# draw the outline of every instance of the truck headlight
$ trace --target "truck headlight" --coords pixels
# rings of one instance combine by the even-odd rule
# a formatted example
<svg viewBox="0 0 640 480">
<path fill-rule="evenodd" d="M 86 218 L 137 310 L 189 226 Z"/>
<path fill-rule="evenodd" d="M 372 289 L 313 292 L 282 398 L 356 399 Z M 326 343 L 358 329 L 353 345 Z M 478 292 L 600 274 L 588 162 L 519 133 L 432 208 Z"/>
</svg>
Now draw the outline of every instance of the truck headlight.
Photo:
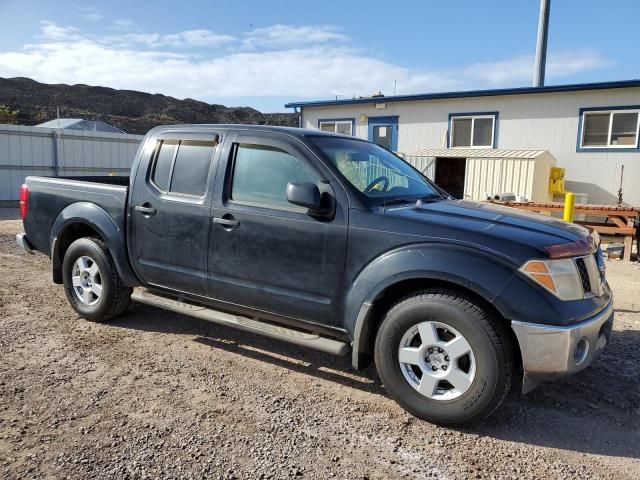
<svg viewBox="0 0 640 480">
<path fill-rule="evenodd" d="M 578 300 L 584 298 L 583 288 L 577 268 L 572 258 L 564 258 L 566 259 L 546 260 L 531 260 L 525 263 L 520 269 L 522 273 L 547 290 L 555 295 L 562 300 Z"/>
</svg>

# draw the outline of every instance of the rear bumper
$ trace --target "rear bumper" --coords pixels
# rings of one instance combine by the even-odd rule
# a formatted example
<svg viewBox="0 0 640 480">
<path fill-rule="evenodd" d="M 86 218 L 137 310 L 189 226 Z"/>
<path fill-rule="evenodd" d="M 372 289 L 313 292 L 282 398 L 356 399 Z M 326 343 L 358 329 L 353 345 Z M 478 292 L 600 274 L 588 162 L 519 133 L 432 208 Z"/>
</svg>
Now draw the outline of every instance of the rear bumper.
<svg viewBox="0 0 640 480">
<path fill-rule="evenodd" d="M 614 314 L 612 299 L 603 310 L 596 315 L 579 323 L 568 326 L 552 326 L 516 321 L 512 321 L 512 327 L 517 337 L 521 352 L 524 372 L 523 393 L 530 391 L 541 381 L 572 374 L 584 369 L 595 360 L 610 341 L 611 332 Z"/>
<path fill-rule="evenodd" d="M 34 248 L 28 240 L 25 233 L 21 233 L 16 235 L 16 241 L 19 246 L 26 252 L 30 254 L 34 254 Z"/>
</svg>

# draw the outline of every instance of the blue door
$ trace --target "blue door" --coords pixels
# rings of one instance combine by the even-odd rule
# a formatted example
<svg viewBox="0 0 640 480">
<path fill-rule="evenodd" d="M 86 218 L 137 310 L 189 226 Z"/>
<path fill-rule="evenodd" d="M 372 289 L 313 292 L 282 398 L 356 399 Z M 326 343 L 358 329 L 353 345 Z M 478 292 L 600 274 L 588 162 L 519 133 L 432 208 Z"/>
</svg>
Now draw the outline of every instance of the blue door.
<svg viewBox="0 0 640 480">
<path fill-rule="evenodd" d="M 368 122 L 368 140 L 392 151 L 397 151 L 398 147 L 397 139 L 398 131 L 398 116 L 386 116 L 382 117 L 369 117 Z"/>
</svg>

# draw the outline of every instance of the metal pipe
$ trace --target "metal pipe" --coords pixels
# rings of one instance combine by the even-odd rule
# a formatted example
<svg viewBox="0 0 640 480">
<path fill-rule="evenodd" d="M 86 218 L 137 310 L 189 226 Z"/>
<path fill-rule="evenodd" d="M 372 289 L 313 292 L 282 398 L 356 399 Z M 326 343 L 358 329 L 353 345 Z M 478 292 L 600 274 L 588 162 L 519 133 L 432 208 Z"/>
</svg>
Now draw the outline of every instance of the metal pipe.
<svg viewBox="0 0 640 480">
<path fill-rule="evenodd" d="M 567 222 L 573 222 L 574 215 L 575 201 L 575 194 L 572 192 L 567 192 L 565 196 L 563 220 Z"/>
<path fill-rule="evenodd" d="M 59 130 L 58 128 L 52 135 L 53 145 L 53 163 L 51 167 L 53 171 L 53 176 L 58 177 L 59 175 L 60 153 L 59 142 L 59 138 L 58 134 Z"/>
<path fill-rule="evenodd" d="M 537 37 L 537 41 L 535 61 L 533 80 L 533 87 L 540 87 L 544 86 L 547 48 L 548 30 L 550 6 L 550 0 L 540 0 L 540 10 Z"/>
</svg>

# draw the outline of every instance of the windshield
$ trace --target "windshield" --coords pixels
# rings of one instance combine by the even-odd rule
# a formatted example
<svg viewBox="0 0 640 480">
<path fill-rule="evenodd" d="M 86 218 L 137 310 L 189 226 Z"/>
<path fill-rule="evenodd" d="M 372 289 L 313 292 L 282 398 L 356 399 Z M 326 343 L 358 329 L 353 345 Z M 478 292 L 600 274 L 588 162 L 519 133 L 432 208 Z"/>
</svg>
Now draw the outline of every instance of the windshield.
<svg viewBox="0 0 640 480">
<path fill-rule="evenodd" d="M 442 198 L 443 196 L 425 177 L 400 158 L 376 144 L 353 139 L 328 136 L 318 136 L 309 138 L 321 151 L 328 160 L 332 162 L 343 176 L 361 193 L 378 204 L 400 200 L 416 201 L 417 199 Z"/>
</svg>

